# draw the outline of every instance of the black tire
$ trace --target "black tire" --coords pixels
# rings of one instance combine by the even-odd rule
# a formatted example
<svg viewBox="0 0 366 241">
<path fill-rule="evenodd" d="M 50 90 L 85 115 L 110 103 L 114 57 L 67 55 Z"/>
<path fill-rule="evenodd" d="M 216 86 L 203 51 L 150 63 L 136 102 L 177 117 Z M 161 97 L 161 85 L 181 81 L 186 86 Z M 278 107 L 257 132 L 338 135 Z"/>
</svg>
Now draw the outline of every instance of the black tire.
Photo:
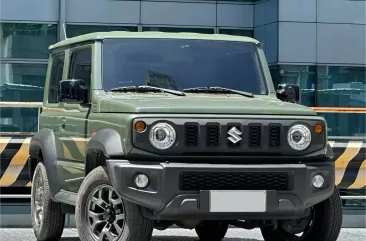
<svg viewBox="0 0 366 241">
<path fill-rule="evenodd" d="M 51 197 L 47 175 L 45 166 L 41 162 L 37 164 L 35 169 L 32 181 L 31 196 L 31 210 L 32 226 L 36 237 L 38 241 L 52 241 L 59 240 L 61 237 L 63 232 L 65 221 L 65 215 L 62 211 L 61 204 L 53 201 Z M 41 218 L 37 219 L 36 216 L 36 207 L 35 200 L 43 208 L 43 214 Z M 39 202 L 39 196 L 36 190 L 38 186 L 38 181 L 41 181 L 39 185 L 43 188 L 42 201 Z"/>
<path fill-rule="evenodd" d="M 100 166 L 90 172 L 84 180 L 79 190 L 75 214 L 76 224 L 81 241 L 100 241 L 97 237 L 93 236 L 89 230 L 89 226 L 86 213 L 88 210 L 88 198 L 97 187 L 108 185 L 112 188 L 106 168 Z M 120 241 L 147 241 L 151 240 L 153 229 L 153 221 L 148 219 L 143 216 L 140 206 L 123 199 L 121 199 L 123 204 L 124 214 L 124 225 L 122 229 L 122 233 L 117 240 Z"/>
<path fill-rule="evenodd" d="M 228 224 L 224 222 L 216 221 L 202 221 L 195 229 L 195 230 L 197 234 L 201 241 L 221 241 L 225 236 L 228 230 Z"/>
<path fill-rule="evenodd" d="M 314 215 L 312 227 L 309 230 L 307 235 L 303 237 L 297 237 L 289 236 L 283 229 L 279 228 L 275 229 L 272 227 L 261 228 L 262 234 L 265 241 L 331 241 L 335 241 L 338 239 L 342 225 L 343 218 L 342 205 L 341 197 L 337 188 L 335 188 L 333 195 L 324 201 L 318 204 L 314 208 Z"/>
</svg>

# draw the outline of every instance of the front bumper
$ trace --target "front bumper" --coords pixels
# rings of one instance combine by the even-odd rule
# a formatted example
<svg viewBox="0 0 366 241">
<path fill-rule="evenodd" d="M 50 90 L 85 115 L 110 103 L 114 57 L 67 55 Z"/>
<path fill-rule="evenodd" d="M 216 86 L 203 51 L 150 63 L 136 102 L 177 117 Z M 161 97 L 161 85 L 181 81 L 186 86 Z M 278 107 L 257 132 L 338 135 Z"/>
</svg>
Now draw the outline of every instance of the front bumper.
<svg viewBox="0 0 366 241">
<path fill-rule="evenodd" d="M 107 163 L 110 177 L 112 184 L 119 195 L 125 199 L 142 206 L 144 215 L 153 219 L 164 220 L 197 219 L 205 220 L 212 219 L 228 220 L 239 219 L 289 219 L 298 218 L 307 215 L 308 208 L 326 199 L 332 195 L 335 186 L 334 167 L 334 163 L 330 162 L 301 164 L 279 164 L 249 165 L 203 164 L 169 163 L 131 162 L 124 160 L 108 160 Z M 266 194 L 266 212 L 210 212 L 210 190 L 182 190 L 182 173 L 200 173 L 201 176 L 206 174 L 217 173 L 221 173 L 225 175 L 235 175 L 239 174 L 248 175 L 255 173 L 270 174 L 284 174 L 288 175 L 288 185 L 287 189 L 281 190 L 268 190 Z M 134 176 L 140 173 L 143 173 L 149 176 L 150 180 L 148 187 L 143 190 L 137 188 L 134 184 Z M 322 174 L 326 182 L 323 187 L 319 189 L 313 187 L 311 182 L 312 177 L 317 174 Z M 222 191 L 223 184 L 221 182 L 220 186 Z M 229 184 L 228 189 L 233 188 Z"/>
</svg>

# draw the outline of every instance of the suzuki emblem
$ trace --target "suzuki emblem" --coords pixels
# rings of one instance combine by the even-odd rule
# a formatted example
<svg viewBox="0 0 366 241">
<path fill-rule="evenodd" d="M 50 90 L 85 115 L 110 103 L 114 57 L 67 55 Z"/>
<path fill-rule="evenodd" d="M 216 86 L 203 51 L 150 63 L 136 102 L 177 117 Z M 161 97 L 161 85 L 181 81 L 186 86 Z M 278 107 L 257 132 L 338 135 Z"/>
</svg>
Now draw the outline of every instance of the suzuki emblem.
<svg viewBox="0 0 366 241">
<path fill-rule="evenodd" d="M 235 127 L 231 128 L 228 132 L 228 135 L 231 135 L 228 137 L 228 141 L 229 140 L 234 144 L 235 144 L 243 139 L 241 138 L 242 132 Z"/>
</svg>

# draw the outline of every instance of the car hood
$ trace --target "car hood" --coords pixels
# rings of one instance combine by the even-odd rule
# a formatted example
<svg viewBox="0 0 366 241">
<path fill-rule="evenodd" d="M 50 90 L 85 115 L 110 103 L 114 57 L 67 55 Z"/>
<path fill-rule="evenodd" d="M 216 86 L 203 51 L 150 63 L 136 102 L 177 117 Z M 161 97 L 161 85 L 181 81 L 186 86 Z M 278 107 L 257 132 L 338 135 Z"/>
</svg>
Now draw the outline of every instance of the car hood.
<svg viewBox="0 0 366 241">
<path fill-rule="evenodd" d="M 170 114 L 235 114 L 278 115 L 316 115 L 316 112 L 310 108 L 300 105 L 284 102 L 274 98 L 267 97 L 260 97 L 250 98 L 241 96 L 218 94 L 195 94 L 187 93 L 186 96 L 173 96 L 169 94 L 157 93 L 152 94 L 148 93 L 139 94 L 121 93 L 112 93 L 99 98 L 97 105 L 99 112 L 110 113 L 133 113 L 140 114 L 154 113 L 161 114 L 165 113 Z"/>
</svg>

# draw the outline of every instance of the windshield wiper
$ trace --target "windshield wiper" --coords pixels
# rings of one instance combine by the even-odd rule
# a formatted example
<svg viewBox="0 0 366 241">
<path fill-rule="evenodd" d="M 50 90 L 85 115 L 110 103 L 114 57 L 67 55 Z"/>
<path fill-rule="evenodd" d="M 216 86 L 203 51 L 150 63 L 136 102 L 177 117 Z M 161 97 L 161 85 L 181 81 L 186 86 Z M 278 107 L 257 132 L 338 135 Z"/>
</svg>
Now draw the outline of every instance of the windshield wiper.
<svg viewBox="0 0 366 241">
<path fill-rule="evenodd" d="M 219 87 L 197 87 L 193 88 L 183 89 L 184 92 L 197 93 L 232 93 L 241 95 L 247 97 L 253 98 L 255 97 L 252 93 L 236 90 L 227 88 Z"/>
<path fill-rule="evenodd" d="M 110 91 L 129 92 L 164 92 L 169 93 L 175 95 L 181 96 L 185 96 L 184 92 L 178 91 L 162 88 L 145 85 L 140 85 L 142 86 L 127 86 L 110 89 Z"/>
</svg>

